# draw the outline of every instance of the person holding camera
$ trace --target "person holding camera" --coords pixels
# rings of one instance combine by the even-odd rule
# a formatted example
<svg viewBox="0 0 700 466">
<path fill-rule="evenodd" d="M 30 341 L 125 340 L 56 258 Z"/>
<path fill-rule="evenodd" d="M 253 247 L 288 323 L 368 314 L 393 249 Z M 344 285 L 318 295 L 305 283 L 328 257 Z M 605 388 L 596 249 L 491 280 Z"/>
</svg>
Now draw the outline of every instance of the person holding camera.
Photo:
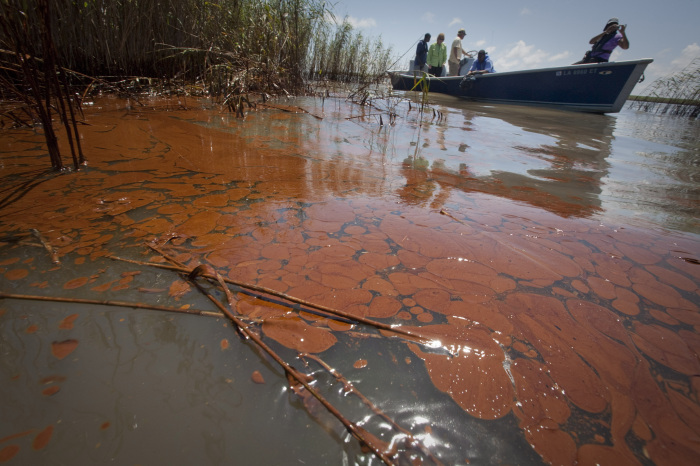
<svg viewBox="0 0 700 466">
<path fill-rule="evenodd" d="M 616 18 L 610 18 L 606 24 L 602 33 L 595 36 L 588 42 L 593 45 L 591 50 L 587 52 L 582 60 L 573 64 L 598 63 L 608 62 L 610 56 L 614 49 L 618 46 L 625 50 L 629 48 L 629 41 L 625 33 L 626 25 L 619 25 L 619 20 Z"/>
</svg>

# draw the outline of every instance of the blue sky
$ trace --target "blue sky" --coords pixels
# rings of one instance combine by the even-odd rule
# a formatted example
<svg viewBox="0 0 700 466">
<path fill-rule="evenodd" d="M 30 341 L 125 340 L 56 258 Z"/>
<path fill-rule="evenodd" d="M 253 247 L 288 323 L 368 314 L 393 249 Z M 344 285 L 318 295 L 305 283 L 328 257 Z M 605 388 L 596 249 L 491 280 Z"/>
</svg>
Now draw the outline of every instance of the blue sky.
<svg viewBox="0 0 700 466">
<path fill-rule="evenodd" d="M 647 68 L 645 85 L 686 65 L 694 58 L 700 56 L 700 0 L 497 0 L 493 1 L 445 0 L 436 1 L 416 0 L 340 0 L 331 8 L 338 20 L 347 17 L 349 22 L 366 36 L 381 39 L 386 46 L 391 45 L 397 59 L 403 56 L 396 66 L 406 65 L 414 53 L 416 42 L 427 32 L 431 33 L 433 43 L 438 33 L 444 32 L 448 46 L 462 27 L 468 32 L 462 44 L 465 50 L 484 49 L 489 52 L 497 71 L 504 71 L 565 65 L 580 59 L 589 48 L 588 41 L 602 30 L 609 17 L 619 17 L 621 24 L 626 24 L 631 47 L 627 50 L 616 49 L 611 59 L 617 61 L 645 58 L 652 58 L 656 61 Z"/>
</svg>

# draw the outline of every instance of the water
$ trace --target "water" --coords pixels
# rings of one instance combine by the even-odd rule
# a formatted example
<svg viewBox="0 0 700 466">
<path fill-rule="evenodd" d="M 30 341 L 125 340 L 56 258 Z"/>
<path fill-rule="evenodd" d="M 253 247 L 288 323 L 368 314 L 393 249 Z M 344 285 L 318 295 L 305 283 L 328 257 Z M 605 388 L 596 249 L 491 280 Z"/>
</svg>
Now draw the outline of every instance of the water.
<svg viewBox="0 0 700 466">
<path fill-rule="evenodd" d="M 630 111 L 602 116 L 509 106 L 488 106 L 435 95 L 424 115 L 410 96 L 401 94 L 363 107 L 337 98 L 276 101 L 238 119 L 205 101 L 152 101 L 145 108 L 108 97 L 90 104 L 82 134 L 88 168 L 59 176 L 41 172 L 49 165 L 40 134 L 26 130 L 4 130 L 0 137 L 0 292 L 16 296 L 0 299 L 0 459 L 17 464 L 119 463 L 218 464 L 379 464 L 378 457 L 358 443 L 335 417 L 304 389 L 297 394 L 272 356 L 238 335 L 205 294 L 172 270 L 156 267 L 172 258 L 189 270 L 205 262 L 227 279 L 275 290 L 276 297 L 230 285 L 245 324 L 285 362 L 313 378 L 312 388 L 333 405 L 378 452 L 390 460 L 453 464 L 689 463 L 697 454 L 699 348 L 698 269 L 698 122 Z M 424 338 L 423 342 L 354 321 L 357 317 L 398 326 Z M 285 300 L 284 295 L 339 311 L 343 317 L 330 320 L 321 310 Z M 88 299 L 93 303 L 38 301 L 35 296 Z M 222 290 L 199 279 L 205 291 L 225 302 Z M 130 308 L 125 302 L 167 307 L 171 312 Z M 56 251 L 57 265 L 41 240 Z"/>
</svg>

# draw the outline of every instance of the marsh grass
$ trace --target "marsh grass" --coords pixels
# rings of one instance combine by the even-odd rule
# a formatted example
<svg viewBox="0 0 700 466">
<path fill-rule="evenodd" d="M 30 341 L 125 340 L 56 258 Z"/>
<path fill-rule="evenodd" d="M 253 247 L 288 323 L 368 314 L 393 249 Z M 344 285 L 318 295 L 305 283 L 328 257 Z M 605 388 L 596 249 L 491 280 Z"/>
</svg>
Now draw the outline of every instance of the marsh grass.
<svg viewBox="0 0 700 466">
<path fill-rule="evenodd" d="M 304 93 L 308 88 L 308 82 L 319 79 L 354 82 L 364 82 L 378 79 L 386 71 L 391 51 L 384 48 L 380 40 L 370 40 L 354 30 L 347 21 L 336 19 L 323 0 L 153 0 L 51 0 L 50 4 L 53 21 L 53 37 L 62 67 L 107 81 L 121 82 L 125 77 L 143 77 L 171 84 L 197 83 L 189 90 L 214 95 L 244 94 L 248 92 L 289 93 Z M 33 0 L 0 0 L 3 16 L 8 9 L 22 10 L 27 23 L 38 23 L 39 18 Z M 6 48 L 7 37 L 2 36 L 2 47 Z M 45 51 L 38 50 L 39 57 Z"/>
<path fill-rule="evenodd" d="M 3 101 L 0 110 L 1 115 L 16 123 L 29 126 L 38 123 L 43 129 L 52 168 L 60 172 L 64 167 L 53 122 L 55 116 L 65 129 L 66 138 L 71 150 L 73 165 L 76 170 L 85 162 L 81 147 L 76 115 L 80 110 L 80 102 L 70 91 L 65 70 L 58 63 L 51 25 L 51 13 L 49 0 L 34 0 L 33 5 L 36 16 L 32 22 L 20 7 L 4 1 L 0 23 L 2 34 L 2 43 L 0 69 L 0 89 Z M 26 115 L 28 121 L 23 120 Z"/>
<path fill-rule="evenodd" d="M 420 96 L 420 105 L 419 112 L 422 116 L 428 104 L 429 92 L 429 85 L 428 74 L 424 72 L 414 72 L 414 85 L 411 91 L 415 91 L 419 92 Z"/>
<path fill-rule="evenodd" d="M 52 115 L 59 115 L 69 139 L 73 137 L 79 142 L 74 112 L 80 112 L 80 99 L 92 93 L 115 93 L 138 100 L 140 95 L 193 95 L 213 97 L 231 111 L 241 116 L 244 102 L 251 106 L 251 94 L 257 93 L 263 101 L 270 95 L 309 94 L 321 85 L 336 82 L 362 84 L 381 81 L 391 60 L 391 49 L 385 49 L 381 40 L 370 40 L 354 30 L 347 20 L 337 20 L 324 0 L 80 0 L 0 0 L 0 12 L 3 26 L 0 33 L 0 124 L 15 126 L 42 125 L 55 169 L 63 169 L 52 124 Z M 84 161 L 78 145 L 78 155 L 74 152 L 75 166 Z M 70 112 L 73 129 L 67 124 Z"/>
<path fill-rule="evenodd" d="M 659 79 L 652 83 L 646 95 L 636 96 L 632 99 L 631 108 L 649 112 L 692 118 L 700 117 L 700 57 L 696 57 L 691 63 L 682 70 L 668 77 Z"/>
</svg>

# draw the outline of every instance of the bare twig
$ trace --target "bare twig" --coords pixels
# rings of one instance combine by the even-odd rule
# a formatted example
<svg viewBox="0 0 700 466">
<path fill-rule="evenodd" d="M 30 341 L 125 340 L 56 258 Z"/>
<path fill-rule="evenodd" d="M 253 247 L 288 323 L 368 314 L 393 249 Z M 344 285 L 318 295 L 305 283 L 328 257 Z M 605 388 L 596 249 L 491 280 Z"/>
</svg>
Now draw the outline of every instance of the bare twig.
<svg viewBox="0 0 700 466">
<path fill-rule="evenodd" d="M 424 337 L 402 328 L 386 324 L 350 314 L 321 305 L 308 302 L 280 292 L 256 285 L 249 284 L 225 278 L 225 282 L 239 287 L 245 289 L 274 296 L 328 314 L 340 317 L 347 320 L 371 326 L 383 330 L 403 335 L 423 344 L 427 344 L 431 342 Z M 126 259 L 115 256 L 107 256 L 112 259 L 142 265 L 155 267 L 189 274 L 190 270 L 185 267 L 176 265 L 170 265 Z M 203 274 L 206 278 L 216 279 L 215 275 Z M 162 254 L 164 254 L 156 248 L 149 246 Z"/>
<path fill-rule="evenodd" d="M 202 268 L 195 273 L 196 268 L 187 274 L 186 278 L 191 282 L 207 297 L 235 324 L 239 331 L 275 360 L 284 370 L 287 376 L 300 384 L 345 426 L 346 430 L 365 446 L 369 448 L 387 465 L 393 464 L 390 458 L 364 434 L 362 430 L 344 416 L 324 397 L 310 385 L 312 377 L 299 371 L 288 363 L 271 348 L 236 315 L 197 283 L 196 278 L 199 276 L 210 277 L 210 273 L 206 273 Z M 216 279 L 224 289 L 228 288 L 219 274 L 215 272 Z M 227 295 L 231 309 L 236 304 L 228 291 Z"/>
<path fill-rule="evenodd" d="M 291 113 L 299 113 L 299 112 L 308 114 L 320 120 L 324 119 L 323 118 L 308 111 L 300 107 L 296 106 L 286 106 L 278 105 L 267 103 L 257 103 L 261 106 L 267 108 L 271 108 Z"/>
<path fill-rule="evenodd" d="M 317 362 L 320 365 L 343 385 L 345 393 L 352 393 L 356 396 L 373 412 L 394 427 L 394 429 L 404 435 L 408 442 L 408 446 L 417 448 L 425 455 L 430 458 L 437 466 L 442 464 L 418 439 L 413 436 L 411 432 L 403 428 L 373 403 L 363 394 L 348 380 L 339 372 L 330 366 L 318 356 L 306 353 L 303 353 L 298 356 L 303 359 L 310 359 Z"/>
<path fill-rule="evenodd" d="M 57 252 L 38 230 L 34 229 L 30 229 L 31 233 L 38 239 L 49 254 L 53 263 L 60 266 L 60 261 Z"/>
<path fill-rule="evenodd" d="M 129 308 L 146 309 L 168 312 L 183 313 L 211 317 L 223 317 L 223 314 L 216 312 L 188 309 L 175 308 L 163 306 L 140 303 L 129 302 L 109 300 L 98 300 L 79 298 L 71 298 L 31 295 L 14 294 L 0 292 L 0 299 L 11 299 L 58 302 L 80 304 L 103 305 Z"/>
</svg>

